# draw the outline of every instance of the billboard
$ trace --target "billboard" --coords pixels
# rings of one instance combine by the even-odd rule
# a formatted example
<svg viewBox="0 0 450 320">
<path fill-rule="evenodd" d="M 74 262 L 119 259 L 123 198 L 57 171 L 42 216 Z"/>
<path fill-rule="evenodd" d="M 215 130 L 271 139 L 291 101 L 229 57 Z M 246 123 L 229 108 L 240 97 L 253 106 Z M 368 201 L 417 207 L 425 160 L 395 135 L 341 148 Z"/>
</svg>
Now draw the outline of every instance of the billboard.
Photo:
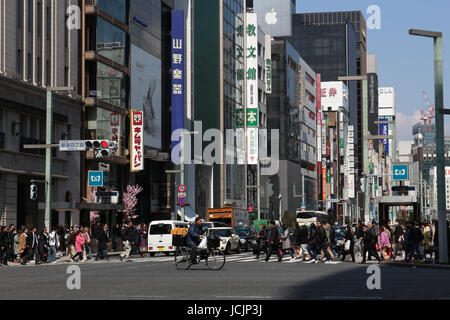
<svg viewBox="0 0 450 320">
<path fill-rule="evenodd" d="M 172 10 L 172 36 L 171 49 L 172 71 L 171 79 L 172 83 L 172 132 L 178 129 L 184 129 L 185 109 L 185 42 L 184 19 L 184 10 Z M 173 142 L 173 146 L 175 146 L 177 142 Z"/>
<path fill-rule="evenodd" d="M 321 103 L 323 111 L 329 111 L 329 108 L 331 108 L 331 111 L 338 111 L 341 106 L 348 111 L 349 105 L 349 91 L 347 86 L 341 80 L 336 82 L 321 82 Z"/>
<path fill-rule="evenodd" d="M 292 0 L 253 0 L 253 7 L 254 11 L 258 16 L 258 25 L 260 25 L 263 32 L 274 37 L 285 37 L 292 36 L 292 16 L 295 12 L 295 6 Z"/>
<path fill-rule="evenodd" d="M 382 87 L 384 88 L 379 88 L 378 92 L 379 102 L 379 115 L 380 117 L 389 116 L 395 116 L 396 109 L 395 105 L 396 95 L 395 88 L 393 87 Z"/>
<path fill-rule="evenodd" d="M 145 117 L 144 136 L 145 145 L 149 147 L 161 149 L 161 109 L 162 103 L 161 90 L 161 61 L 147 52 L 131 44 L 131 102 L 132 108 L 142 111 Z"/>
</svg>

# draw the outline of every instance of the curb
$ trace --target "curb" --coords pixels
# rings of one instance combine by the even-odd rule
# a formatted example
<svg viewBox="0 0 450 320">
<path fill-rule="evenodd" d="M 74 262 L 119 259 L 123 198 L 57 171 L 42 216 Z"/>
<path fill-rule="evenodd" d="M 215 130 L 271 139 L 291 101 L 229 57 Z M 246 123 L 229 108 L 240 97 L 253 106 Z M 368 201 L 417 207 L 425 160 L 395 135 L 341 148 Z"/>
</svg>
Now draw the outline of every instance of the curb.
<svg viewBox="0 0 450 320">
<path fill-rule="evenodd" d="M 383 262 L 379 265 L 384 266 L 404 267 L 414 268 L 429 269 L 433 269 L 450 270 L 450 265 L 429 264 L 406 263 L 400 262 Z"/>
</svg>

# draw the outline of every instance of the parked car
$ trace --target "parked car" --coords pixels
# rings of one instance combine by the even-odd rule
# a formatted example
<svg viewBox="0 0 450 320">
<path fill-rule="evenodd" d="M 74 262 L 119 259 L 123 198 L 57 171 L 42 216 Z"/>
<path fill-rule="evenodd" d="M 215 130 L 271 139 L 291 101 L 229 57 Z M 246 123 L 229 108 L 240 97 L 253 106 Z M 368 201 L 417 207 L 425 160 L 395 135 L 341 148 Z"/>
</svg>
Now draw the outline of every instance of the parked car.
<svg viewBox="0 0 450 320">
<path fill-rule="evenodd" d="M 252 243 L 257 239 L 258 233 L 257 229 L 253 226 L 248 226 L 250 227 L 235 227 L 236 232 L 240 238 L 241 244 L 244 251 L 249 251 L 252 247 Z"/>
<path fill-rule="evenodd" d="M 214 235 L 220 237 L 221 241 L 220 250 L 225 252 L 225 254 L 230 254 L 232 250 L 240 253 L 242 249 L 240 238 L 236 233 L 233 227 L 221 227 L 217 228 L 215 227 L 213 228 L 209 228 L 207 234 L 209 236 Z"/>
</svg>

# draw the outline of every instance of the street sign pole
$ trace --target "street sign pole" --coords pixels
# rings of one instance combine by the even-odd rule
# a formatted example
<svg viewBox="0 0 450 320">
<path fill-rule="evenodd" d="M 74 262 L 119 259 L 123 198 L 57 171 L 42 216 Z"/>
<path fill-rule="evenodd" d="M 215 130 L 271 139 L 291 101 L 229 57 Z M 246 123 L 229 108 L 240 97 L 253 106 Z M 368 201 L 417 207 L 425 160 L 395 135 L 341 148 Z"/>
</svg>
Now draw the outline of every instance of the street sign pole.
<svg viewBox="0 0 450 320">
<path fill-rule="evenodd" d="M 180 184 L 183 185 L 184 185 L 185 176 L 184 178 L 185 173 L 184 172 L 184 134 L 181 134 L 180 140 L 181 146 L 181 163 L 180 163 L 182 174 L 181 172 L 180 180 Z M 185 210 L 184 206 L 181 206 L 181 221 L 184 222 L 185 222 Z"/>
<path fill-rule="evenodd" d="M 52 148 L 46 148 L 45 171 L 45 179 L 46 183 L 45 190 L 45 203 L 46 201 L 44 220 L 44 224 L 48 232 L 50 232 L 51 210 L 51 204 L 52 182 L 51 172 L 52 170 Z M 49 90 L 47 91 L 46 122 L 46 145 L 52 145 L 53 127 L 53 91 Z"/>
</svg>

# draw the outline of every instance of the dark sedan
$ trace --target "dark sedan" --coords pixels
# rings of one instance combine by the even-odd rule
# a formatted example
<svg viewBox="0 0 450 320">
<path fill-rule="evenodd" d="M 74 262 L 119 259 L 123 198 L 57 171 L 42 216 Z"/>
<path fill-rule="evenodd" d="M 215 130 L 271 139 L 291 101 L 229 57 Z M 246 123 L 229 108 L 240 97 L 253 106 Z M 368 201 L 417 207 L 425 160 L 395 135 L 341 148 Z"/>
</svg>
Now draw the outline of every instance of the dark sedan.
<svg viewBox="0 0 450 320">
<path fill-rule="evenodd" d="M 252 241 L 256 241 L 258 234 L 258 233 L 257 229 L 253 226 L 248 226 L 250 227 L 236 227 L 235 230 L 236 232 L 239 236 L 241 240 L 241 244 L 244 251 L 249 251 L 252 247 Z"/>
</svg>

